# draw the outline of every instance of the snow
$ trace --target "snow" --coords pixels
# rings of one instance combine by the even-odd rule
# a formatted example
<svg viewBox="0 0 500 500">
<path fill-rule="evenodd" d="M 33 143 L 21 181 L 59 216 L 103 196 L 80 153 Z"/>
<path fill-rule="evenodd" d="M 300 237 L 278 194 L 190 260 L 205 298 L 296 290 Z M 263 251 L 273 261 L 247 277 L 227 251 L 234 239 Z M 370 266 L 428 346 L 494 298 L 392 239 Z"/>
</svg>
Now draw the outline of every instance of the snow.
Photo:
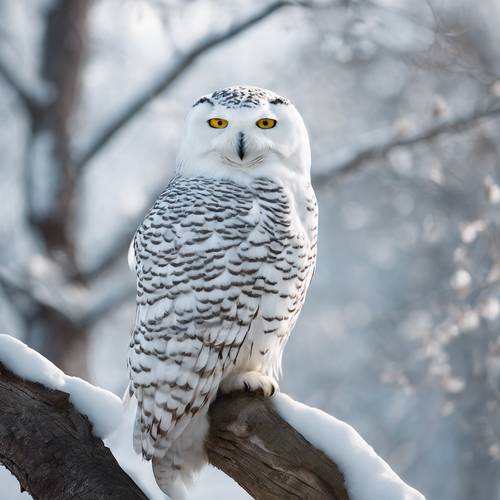
<svg viewBox="0 0 500 500">
<path fill-rule="evenodd" d="M 151 500 L 162 500 L 166 498 L 157 485 L 152 470 L 151 463 L 144 460 L 134 452 L 131 438 L 133 429 L 136 406 L 135 398 L 126 406 L 124 417 L 119 426 L 103 441 L 112 451 L 119 464 Z M 207 466 L 194 479 L 194 483 L 189 489 L 189 500 L 205 500 L 209 498 L 229 498 L 233 500 L 245 500 L 251 498 L 232 479 L 213 467 Z"/>
<path fill-rule="evenodd" d="M 80 413 L 87 415 L 93 426 L 94 434 L 104 440 L 105 445 L 109 447 L 120 465 L 151 500 L 162 500 L 166 498 L 157 485 L 153 475 L 151 464 L 135 453 L 132 444 L 132 435 L 136 406 L 134 398 L 125 406 L 119 397 L 108 391 L 90 384 L 79 378 L 68 376 L 47 359 L 15 338 L 5 334 L 0 334 L 0 363 L 15 374 L 23 379 L 39 383 L 49 388 L 69 393 L 71 402 Z M 190 500 L 203 500 L 207 498 L 222 498 L 223 495 L 234 500 L 251 498 L 229 478 L 212 467 L 207 467 L 196 479 L 190 494 Z M 3 492 L 7 491 L 12 499 L 27 499 L 31 498 L 28 494 L 19 492 L 19 483 L 5 468 L 0 467 L 0 485 Z"/>
<path fill-rule="evenodd" d="M 111 449 L 116 459 L 120 465 L 129 475 L 148 497 L 151 500 L 163 500 L 165 496 L 156 484 L 152 470 L 151 463 L 146 461 L 134 452 L 132 444 L 133 427 L 134 423 L 136 406 L 131 403 L 125 406 L 121 405 L 122 411 L 122 418 L 117 427 L 104 440 L 105 445 Z"/>
<path fill-rule="evenodd" d="M 92 385 L 77 377 L 68 376 L 47 359 L 18 340 L 6 334 L 0 334 L 0 362 L 9 370 L 23 379 L 39 383 L 51 389 L 56 389 L 68 393 L 71 402 L 79 412 L 87 416 L 93 425 L 93 431 L 96 436 L 102 438 L 109 434 L 120 422 L 123 412 L 121 399 L 112 393 Z"/>
<path fill-rule="evenodd" d="M 354 428 L 322 411 L 297 402 L 281 393 L 273 398 L 274 405 L 279 414 L 308 441 L 323 452 L 337 464 L 344 475 L 351 500 L 370 500 L 374 499 L 395 500 L 425 500 L 424 496 L 416 490 L 403 482 L 384 460 L 377 455 L 371 446 L 367 444 Z"/>
<path fill-rule="evenodd" d="M 109 391 L 96 387 L 76 377 L 68 376 L 41 355 L 10 335 L 0 334 L 0 363 L 20 377 L 69 394 L 70 400 L 79 412 L 88 416 L 93 426 L 94 434 L 103 439 L 123 469 L 128 473 L 151 500 L 161 500 L 165 497 L 156 484 L 150 463 L 144 460 L 133 451 L 131 439 L 136 406 L 134 399 L 124 405 L 121 399 Z M 345 476 L 347 488 L 352 500 L 369 500 L 376 498 L 387 500 L 425 500 L 423 495 L 403 482 L 391 468 L 374 451 L 351 426 L 321 411 L 296 402 L 284 394 L 279 394 L 272 400 L 280 415 L 312 444 L 336 462 Z M 223 474 L 207 467 L 196 483 L 190 499 L 207 498 L 207 483 L 214 491 L 209 492 L 211 498 L 227 496 L 228 490 L 233 490 L 231 498 L 245 498 L 234 482 L 223 482 Z M 219 474 L 220 480 L 206 481 L 202 479 Z"/>
<path fill-rule="evenodd" d="M 20 491 L 20 485 L 17 479 L 9 470 L 4 467 L 0 466 L 0 489 L 6 496 L 9 500 L 28 500 L 32 498 L 29 493 Z"/>
</svg>

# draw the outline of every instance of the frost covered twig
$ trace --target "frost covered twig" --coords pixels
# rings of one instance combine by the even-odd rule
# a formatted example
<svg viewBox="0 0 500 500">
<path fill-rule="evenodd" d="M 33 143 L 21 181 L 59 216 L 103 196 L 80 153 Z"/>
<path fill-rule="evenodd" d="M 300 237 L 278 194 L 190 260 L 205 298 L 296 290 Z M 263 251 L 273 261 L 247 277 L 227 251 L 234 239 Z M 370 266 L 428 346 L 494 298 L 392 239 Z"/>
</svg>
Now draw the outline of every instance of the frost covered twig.
<svg viewBox="0 0 500 500">
<path fill-rule="evenodd" d="M 500 114 L 500 104 L 496 103 L 487 107 L 477 108 L 462 114 L 442 119 L 428 126 L 414 132 L 404 133 L 396 127 L 391 128 L 387 131 L 373 134 L 356 144 L 340 150 L 330 158 L 326 158 L 314 166 L 318 172 L 313 177 L 313 183 L 319 187 L 337 180 L 358 170 L 364 166 L 367 161 L 382 157 L 397 147 L 404 147 L 427 141 L 443 134 L 460 132 L 476 125 L 480 120 Z"/>
<path fill-rule="evenodd" d="M 286 6 L 295 5 L 308 5 L 302 2 L 289 0 L 280 0 L 271 3 L 247 18 L 230 27 L 225 31 L 213 34 L 196 43 L 165 69 L 148 85 L 120 110 L 109 121 L 101 127 L 99 132 L 85 149 L 78 155 L 74 163 L 79 172 L 85 164 L 93 157 L 133 118 L 153 99 L 168 88 L 177 78 L 181 76 L 188 67 L 203 54 L 214 47 L 240 34 L 266 18 L 276 11 Z"/>
</svg>

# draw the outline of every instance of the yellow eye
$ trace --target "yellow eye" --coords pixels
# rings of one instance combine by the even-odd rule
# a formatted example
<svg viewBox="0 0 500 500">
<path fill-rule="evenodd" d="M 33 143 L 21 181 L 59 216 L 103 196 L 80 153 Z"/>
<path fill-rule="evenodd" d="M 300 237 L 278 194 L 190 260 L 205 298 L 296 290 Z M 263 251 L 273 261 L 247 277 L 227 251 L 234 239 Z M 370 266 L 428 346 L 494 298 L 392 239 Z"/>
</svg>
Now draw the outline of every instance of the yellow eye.
<svg viewBox="0 0 500 500">
<path fill-rule="evenodd" d="M 269 118 L 262 118 L 256 122 L 257 127 L 258 127 L 262 129 L 268 129 L 273 128 L 276 126 L 277 122 L 276 120 Z"/>
<path fill-rule="evenodd" d="M 212 119 L 208 120 L 208 124 L 211 126 L 209 127 L 221 129 L 228 127 L 228 122 L 226 119 L 218 118 L 210 118 Z"/>
</svg>

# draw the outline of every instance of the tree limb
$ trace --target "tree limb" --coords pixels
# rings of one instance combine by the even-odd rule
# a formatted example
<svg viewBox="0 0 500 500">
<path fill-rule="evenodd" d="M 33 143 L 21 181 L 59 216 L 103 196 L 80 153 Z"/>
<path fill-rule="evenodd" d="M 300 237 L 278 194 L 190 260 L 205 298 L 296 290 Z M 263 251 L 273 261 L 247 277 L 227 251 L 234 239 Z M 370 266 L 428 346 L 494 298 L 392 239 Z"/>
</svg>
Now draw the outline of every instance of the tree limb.
<svg viewBox="0 0 500 500">
<path fill-rule="evenodd" d="M 130 279 L 125 282 L 121 282 L 112 289 L 103 297 L 87 307 L 82 315 L 79 319 L 79 324 L 84 327 L 91 327 L 112 311 L 116 309 L 128 301 L 134 301 L 136 294 L 136 285 L 135 280 Z"/>
<path fill-rule="evenodd" d="M 290 499 L 318 499 L 349 500 L 342 474 L 335 463 L 308 442 L 293 428 L 278 415 L 270 400 L 262 397 L 240 393 L 217 400 L 210 408 L 210 433 L 206 445 L 210 463 L 220 469 L 240 484 L 253 498 L 269 500 Z"/>
<path fill-rule="evenodd" d="M 36 113 L 41 109 L 42 105 L 24 85 L 8 64 L 0 57 L 0 75 L 16 95 L 19 100 L 25 108 L 30 116 L 33 118 Z"/>
<path fill-rule="evenodd" d="M 4 464 L 18 479 L 22 489 L 27 490 L 36 500 L 65 500 L 69 498 L 91 498 L 95 500 L 147 500 L 147 498 L 132 480 L 119 466 L 109 449 L 105 447 L 102 441 L 92 435 L 91 426 L 87 418 L 76 411 L 71 404 L 66 393 L 50 390 L 40 385 L 19 379 L 0 364 L 0 399 L 2 403 L 0 414 L 0 463 Z"/>
<path fill-rule="evenodd" d="M 81 173 L 83 167 L 133 118 L 151 101 L 170 86 L 196 60 L 203 54 L 214 47 L 240 34 L 266 18 L 276 11 L 286 6 L 293 5 L 308 5 L 302 2 L 289 0 L 281 0 L 273 2 L 247 18 L 241 21 L 222 32 L 213 34 L 196 43 L 163 71 L 141 92 L 121 109 L 114 117 L 110 118 L 108 122 L 99 128 L 99 132 L 82 152 L 76 156 L 74 163 L 77 170 Z"/>
<path fill-rule="evenodd" d="M 43 291 L 40 285 L 28 277 L 23 278 L 6 267 L 0 266 L 0 286 L 4 288 L 9 293 L 18 293 L 29 299 L 31 303 L 44 309 L 51 311 L 62 318 L 69 322 L 75 322 L 78 318 L 68 307 L 64 307 L 60 300 L 53 296 L 47 291 Z"/>
<path fill-rule="evenodd" d="M 326 158 L 314 166 L 320 171 L 313 176 L 313 184 L 319 188 L 338 180 L 359 170 L 370 160 L 384 156 L 392 150 L 398 147 L 410 146 L 433 139 L 443 134 L 460 132 L 476 125 L 480 120 L 500 114 L 500 105 L 497 103 L 492 106 L 477 109 L 458 115 L 443 119 L 419 130 L 409 133 L 403 133 L 396 126 L 386 131 L 374 133 L 358 144 L 341 149 L 330 159 Z"/>
<path fill-rule="evenodd" d="M 68 498 L 117 499 L 123 500 L 146 499 L 145 495 L 121 468 L 101 440 L 92 435 L 90 422 L 73 408 L 66 393 L 48 389 L 36 383 L 22 380 L 0 365 L 0 398 L 2 406 L 0 413 L 0 460 L 18 479 L 22 487 L 38 500 L 60 500 Z M 342 474 L 332 461 L 308 442 L 276 413 L 270 401 L 254 395 L 238 394 L 221 398 L 212 405 L 210 412 L 211 427 L 206 449 L 210 462 L 232 477 L 255 498 L 264 500 L 290 498 L 349 500 Z"/>
<path fill-rule="evenodd" d="M 411 146 L 437 137 L 442 134 L 459 132 L 475 126 L 479 121 L 500 114 L 500 105 L 496 104 L 492 106 L 475 109 L 466 113 L 443 119 L 419 130 L 411 133 L 402 133 L 400 129 L 396 127 L 370 134 L 358 143 L 341 149 L 329 158 L 324 158 L 314 163 L 314 169 L 317 173 L 313 174 L 312 181 L 316 188 L 320 189 L 349 175 L 361 169 L 371 160 L 382 157 L 397 147 Z M 82 280 L 91 281 L 112 267 L 117 261 L 128 249 L 133 233 L 140 223 L 143 215 L 139 215 L 116 239 L 110 248 L 96 265 L 87 271 L 82 271 Z"/>
<path fill-rule="evenodd" d="M 214 47 L 225 42 L 252 27 L 283 7 L 294 5 L 306 7 L 311 4 L 295 0 L 280 0 L 273 2 L 247 18 L 230 27 L 224 32 L 213 34 L 196 43 L 173 63 L 168 65 L 163 71 L 128 103 L 104 124 L 98 128 L 99 132 L 81 152 L 77 154 L 73 162 L 80 176 L 85 165 L 128 123 L 152 100 L 167 89 L 203 54 Z M 79 277 L 85 282 L 91 281 L 112 267 L 120 256 L 128 249 L 133 233 L 142 219 L 142 215 L 128 225 L 127 230 L 122 231 L 110 248 L 96 265 L 88 271 L 82 271 Z M 157 197 L 156 193 L 153 200 Z"/>
<path fill-rule="evenodd" d="M 125 255 L 128 250 L 135 232 L 144 217 L 144 213 L 138 213 L 135 217 L 123 223 L 123 227 L 107 249 L 103 249 L 100 259 L 96 262 L 94 266 L 80 271 L 79 277 L 85 283 L 89 283 L 105 273 L 113 267 L 121 257 Z M 154 192 L 148 198 L 148 202 L 145 206 L 151 206 L 164 189 L 164 184 L 160 181 L 161 189 Z M 169 179 L 165 179 L 165 186 Z M 127 261 L 124 257 L 123 262 Z"/>
</svg>

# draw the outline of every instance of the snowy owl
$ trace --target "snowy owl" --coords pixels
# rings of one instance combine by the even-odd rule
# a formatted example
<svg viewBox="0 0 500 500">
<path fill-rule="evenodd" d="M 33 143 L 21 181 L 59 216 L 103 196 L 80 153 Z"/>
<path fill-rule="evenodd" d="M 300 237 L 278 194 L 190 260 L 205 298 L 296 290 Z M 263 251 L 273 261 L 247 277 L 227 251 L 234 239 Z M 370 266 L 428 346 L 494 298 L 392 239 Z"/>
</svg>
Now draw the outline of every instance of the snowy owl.
<svg viewBox="0 0 500 500">
<path fill-rule="evenodd" d="M 310 179 L 310 148 L 307 132 L 301 116 L 288 99 L 262 88 L 238 86 L 216 91 L 197 100 L 190 111 L 177 160 L 176 174 L 150 210 L 134 236 L 128 260 L 137 277 L 137 313 L 129 351 L 130 394 L 136 397 L 138 406 L 134 431 L 134 448 L 152 463 L 156 480 L 162 490 L 174 498 L 184 498 L 191 474 L 205 462 L 204 441 L 208 428 L 207 409 L 218 393 L 241 390 L 258 391 L 269 397 L 277 390 L 283 349 L 302 307 L 315 266 L 317 230 L 317 203 Z"/>
</svg>

